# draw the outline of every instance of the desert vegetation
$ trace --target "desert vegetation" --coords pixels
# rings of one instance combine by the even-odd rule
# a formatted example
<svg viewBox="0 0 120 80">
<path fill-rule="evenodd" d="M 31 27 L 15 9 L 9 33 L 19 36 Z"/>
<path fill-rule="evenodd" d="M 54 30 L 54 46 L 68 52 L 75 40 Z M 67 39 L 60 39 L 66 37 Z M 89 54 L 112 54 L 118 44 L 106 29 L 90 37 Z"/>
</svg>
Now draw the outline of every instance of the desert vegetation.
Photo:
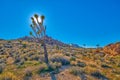
<svg viewBox="0 0 120 80">
<path fill-rule="evenodd" d="M 113 55 L 106 52 L 106 47 L 99 50 L 99 53 L 97 49 L 93 48 L 76 48 L 69 46 L 63 46 L 55 44 L 54 45 L 46 44 L 49 56 L 48 56 L 50 68 L 49 69 L 45 61 L 44 54 L 44 49 L 40 43 L 32 41 L 20 40 L 13 40 L 9 41 L 5 40 L 1 40 L 0 43 L 0 80 L 51 80 L 49 72 L 54 71 L 54 73 L 56 77 L 57 80 L 99 80 L 119 80 L 120 76 L 120 57 L 119 52 L 117 55 Z M 119 44 L 118 42 L 117 45 Z M 83 51 L 85 50 L 86 52 Z M 59 50 L 58 48 L 59 46 Z"/>
<path fill-rule="evenodd" d="M 120 34 L 120 0 L 1 0 L 0 3 L 0 80 L 120 80 L 120 38 L 118 34 Z"/>
</svg>

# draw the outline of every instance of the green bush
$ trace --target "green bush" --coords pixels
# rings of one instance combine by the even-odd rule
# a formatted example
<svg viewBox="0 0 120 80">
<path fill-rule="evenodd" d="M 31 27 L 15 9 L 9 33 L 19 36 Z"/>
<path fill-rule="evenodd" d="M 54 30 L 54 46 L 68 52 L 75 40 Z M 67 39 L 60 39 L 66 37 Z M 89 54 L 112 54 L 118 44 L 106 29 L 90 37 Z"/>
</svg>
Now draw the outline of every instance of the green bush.
<svg viewBox="0 0 120 80">
<path fill-rule="evenodd" d="M 0 64 L 0 75 L 3 71 L 3 68 Z"/>
<path fill-rule="evenodd" d="M 32 76 L 32 71 L 30 70 L 26 70 L 25 72 L 25 76 L 30 77 Z"/>
<path fill-rule="evenodd" d="M 80 75 L 86 72 L 82 69 L 75 67 L 73 67 L 69 69 L 69 72 L 72 74 L 78 76 L 76 75 Z"/>
<path fill-rule="evenodd" d="M 65 56 L 70 56 L 70 53 L 65 53 Z"/>
<path fill-rule="evenodd" d="M 112 68 L 106 64 L 102 64 L 101 67 L 104 68 Z"/>
<path fill-rule="evenodd" d="M 87 65 L 83 62 L 78 61 L 77 64 L 77 66 L 81 67 L 85 67 Z"/>
<path fill-rule="evenodd" d="M 0 80 L 20 80 L 18 78 L 14 73 L 10 72 L 6 72 L 0 75 Z"/>
<path fill-rule="evenodd" d="M 113 69 L 112 72 L 113 73 L 120 75 L 120 70 L 117 70 Z"/>
<path fill-rule="evenodd" d="M 26 44 L 22 44 L 22 47 L 25 48 L 28 46 Z"/>
<path fill-rule="evenodd" d="M 52 58 L 51 57 L 51 61 L 54 63 L 55 62 L 61 62 L 62 65 L 66 65 L 70 64 L 70 61 L 67 59 L 63 57 L 58 57 L 60 56 Z"/>
<path fill-rule="evenodd" d="M 108 80 L 108 78 L 106 77 L 98 71 L 94 72 L 92 72 L 91 75 L 92 76 L 101 80 Z"/>
<path fill-rule="evenodd" d="M 92 64 L 89 65 L 91 66 L 89 67 L 96 68 L 96 65 Z"/>
<path fill-rule="evenodd" d="M 41 64 L 39 68 L 38 73 L 41 73 L 46 71 L 47 69 L 47 65 L 45 64 Z"/>
<path fill-rule="evenodd" d="M 120 63 L 119 62 L 117 66 L 120 67 Z"/>
<path fill-rule="evenodd" d="M 70 61 L 76 61 L 76 57 L 72 56 L 70 59 Z"/>
<path fill-rule="evenodd" d="M 41 64 L 38 71 L 38 74 L 48 72 L 57 71 L 58 73 L 58 68 L 62 66 L 61 65 L 60 63 L 51 63 L 49 69 L 46 64 Z"/>
</svg>

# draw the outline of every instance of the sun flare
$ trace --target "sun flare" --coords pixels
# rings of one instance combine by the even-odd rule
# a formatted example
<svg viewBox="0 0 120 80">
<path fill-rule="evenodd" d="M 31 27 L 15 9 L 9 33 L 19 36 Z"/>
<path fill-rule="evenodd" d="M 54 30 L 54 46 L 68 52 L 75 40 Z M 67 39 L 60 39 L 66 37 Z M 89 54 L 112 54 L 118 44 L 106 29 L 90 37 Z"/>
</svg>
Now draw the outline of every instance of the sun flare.
<svg viewBox="0 0 120 80">
<path fill-rule="evenodd" d="M 41 18 L 39 16 L 38 18 L 38 22 L 41 22 Z M 35 22 L 37 23 L 37 19 L 34 17 Z"/>
<path fill-rule="evenodd" d="M 41 18 L 39 16 L 38 18 L 38 22 L 41 22 Z"/>
</svg>

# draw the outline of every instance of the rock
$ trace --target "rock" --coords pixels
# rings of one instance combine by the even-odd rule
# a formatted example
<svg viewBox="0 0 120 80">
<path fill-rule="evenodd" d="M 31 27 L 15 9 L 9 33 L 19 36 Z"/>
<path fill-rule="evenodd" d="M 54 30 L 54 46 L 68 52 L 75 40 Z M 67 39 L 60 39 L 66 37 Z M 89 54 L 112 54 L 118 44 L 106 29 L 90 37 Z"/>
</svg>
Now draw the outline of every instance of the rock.
<svg viewBox="0 0 120 80">
<path fill-rule="evenodd" d="M 104 53 L 105 53 L 115 56 L 115 55 L 119 55 L 120 53 L 120 42 L 118 42 L 114 44 L 110 44 L 104 47 L 103 49 Z"/>
</svg>

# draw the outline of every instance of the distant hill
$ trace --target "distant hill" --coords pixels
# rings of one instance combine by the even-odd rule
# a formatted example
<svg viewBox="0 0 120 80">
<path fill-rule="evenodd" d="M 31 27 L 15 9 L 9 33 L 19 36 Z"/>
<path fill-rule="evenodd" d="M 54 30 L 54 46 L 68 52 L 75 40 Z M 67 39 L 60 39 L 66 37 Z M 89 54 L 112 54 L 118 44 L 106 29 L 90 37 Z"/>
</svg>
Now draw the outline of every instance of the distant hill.
<svg viewBox="0 0 120 80">
<path fill-rule="evenodd" d="M 116 55 L 120 54 L 120 42 L 116 42 L 118 43 L 112 43 L 108 45 L 103 48 L 104 52 L 112 55 Z"/>
<path fill-rule="evenodd" d="M 0 39 L 0 41 L 1 41 L 5 39 Z"/>
<path fill-rule="evenodd" d="M 70 46 L 77 48 L 83 48 L 81 47 L 77 44 L 75 44 L 71 43 Z"/>
<path fill-rule="evenodd" d="M 58 40 L 53 39 L 52 37 L 46 36 L 46 38 L 45 42 L 50 45 L 53 45 L 64 46 L 62 47 L 66 46 L 64 47 L 68 46 L 75 47 L 75 48 L 79 48 L 81 47 L 76 44 L 67 44 L 62 42 Z M 33 38 L 31 37 L 26 36 L 24 37 L 16 39 L 19 40 L 24 40 L 29 41 L 33 41 Z"/>
</svg>

